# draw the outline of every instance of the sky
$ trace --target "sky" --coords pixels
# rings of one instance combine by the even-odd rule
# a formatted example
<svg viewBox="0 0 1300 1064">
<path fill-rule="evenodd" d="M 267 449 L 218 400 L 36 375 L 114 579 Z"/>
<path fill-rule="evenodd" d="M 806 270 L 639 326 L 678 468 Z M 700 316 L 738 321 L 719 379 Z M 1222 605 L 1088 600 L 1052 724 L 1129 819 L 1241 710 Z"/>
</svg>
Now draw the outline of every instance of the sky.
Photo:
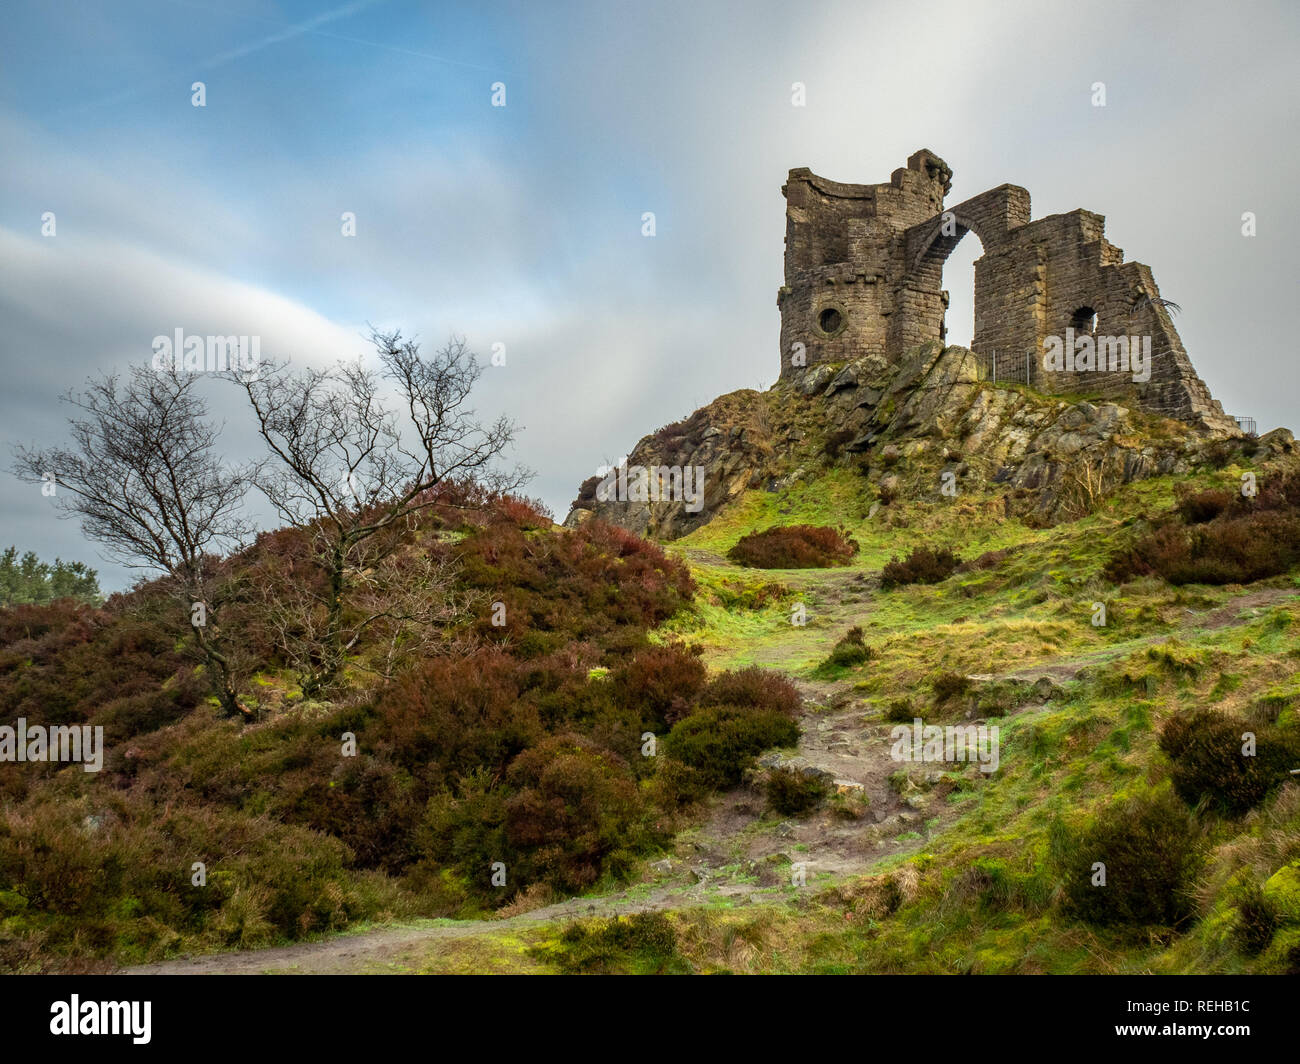
<svg viewBox="0 0 1300 1064">
<path fill-rule="evenodd" d="M 429 349 L 462 334 L 485 362 L 497 344 L 506 364 L 486 367 L 475 400 L 484 417 L 505 413 L 521 425 L 514 457 L 537 472 L 528 488 L 562 520 L 581 482 L 647 434 L 731 390 L 771 385 L 779 369 L 777 290 L 782 282 L 785 175 L 796 166 L 848 183 L 882 183 L 919 147 L 937 152 L 955 171 L 949 204 L 1007 182 L 1030 189 L 1034 218 L 1082 207 L 1107 216 L 1107 239 L 1152 268 L 1195 367 L 1228 412 L 1296 429 L 1300 371 L 1291 340 L 1298 118 L 1294 52 L 1300 41 L 1300 9 L 1294 3 L 1150 4 L 1002 0 L 914 5 L 869 2 L 457 3 L 375 0 L 336 4 L 162 0 L 8 0 L 0 63 L 0 544 L 95 565 L 106 591 L 127 587 L 132 577 L 10 470 L 14 445 L 62 443 L 67 411 L 58 396 L 94 377 L 149 358 L 157 334 L 260 335 L 263 354 L 321 366 L 366 354 L 368 323 L 414 335 Z M 967 234 L 945 267 L 950 342 L 969 343 L 977 237 Z M 251 430 L 233 387 L 213 381 L 210 397 L 231 460 L 252 454 Z M 1245 211 L 1256 215 L 1256 235 L 1241 235 Z M 793 106 L 793 83 L 805 85 L 806 106 Z M 655 235 L 643 236 L 643 213 L 655 213 Z M 343 236 L 343 213 L 355 215 L 355 236 Z"/>
</svg>

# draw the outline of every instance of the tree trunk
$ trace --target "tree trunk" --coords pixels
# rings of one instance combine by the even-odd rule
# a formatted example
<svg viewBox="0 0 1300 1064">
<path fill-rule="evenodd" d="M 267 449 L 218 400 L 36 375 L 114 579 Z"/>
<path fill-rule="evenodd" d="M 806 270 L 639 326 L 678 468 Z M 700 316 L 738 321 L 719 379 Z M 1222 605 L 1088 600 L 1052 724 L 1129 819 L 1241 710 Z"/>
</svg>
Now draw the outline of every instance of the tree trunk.
<svg viewBox="0 0 1300 1064">
<path fill-rule="evenodd" d="M 202 627 L 194 627 L 197 642 L 205 660 L 214 693 L 228 716 L 242 718 L 245 722 L 253 720 L 253 713 L 241 703 L 231 681 L 229 663 L 225 657 L 206 636 Z"/>
</svg>

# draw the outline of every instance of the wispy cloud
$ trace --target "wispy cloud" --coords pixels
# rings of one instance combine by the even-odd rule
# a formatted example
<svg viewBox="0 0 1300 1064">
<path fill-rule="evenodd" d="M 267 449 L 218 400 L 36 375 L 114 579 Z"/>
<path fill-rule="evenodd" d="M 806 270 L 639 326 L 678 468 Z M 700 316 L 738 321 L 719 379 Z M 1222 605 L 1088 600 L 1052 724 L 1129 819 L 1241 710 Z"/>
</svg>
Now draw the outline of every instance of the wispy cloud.
<svg viewBox="0 0 1300 1064">
<path fill-rule="evenodd" d="M 1107 214 L 1107 236 L 1153 268 L 1165 294 L 1185 307 L 1178 325 L 1197 369 L 1232 412 L 1257 416 L 1262 428 L 1294 422 L 1300 370 L 1288 356 L 1290 247 L 1284 221 L 1300 149 L 1275 131 L 1293 125 L 1290 53 L 1297 17 L 1282 7 L 1230 31 L 1210 17 L 1160 21 L 1121 1 L 1100 0 L 1091 15 L 1110 43 L 1105 51 L 1041 45 L 1078 39 L 1078 13 L 1066 0 L 1011 0 L 992 9 L 946 0 L 924 10 L 883 3 L 814 4 L 796 21 L 778 0 L 618 8 L 604 3 L 459 5 L 352 3 L 316 13 L 293 3 L 228 10 L 193 1 L 122 3 L 108 22 L 95 4 L 79 20 L 58 18 L 43 4 L 16 5 L 21 29 L 0 42 L 9 101 L 21 87 L 22 117 L 0 102 L 6 165 L 0 176 L 0 344 L 8 374 L 1 415 L 12 436 L 41 438 L 59 429 L 57 394 L 87 375 L 144 354 L 152 335 L 179 326 L 196 332 L 261 331 L 267 351 L 315 359 L 360 354 L 365 320 L 418 333 L 428 345 L 461 331 L 483 355 L 504 343 L 508 364 L 485 372 L 481 407 L 519 418 L 536 493 L 562 512 L 581 480 L 649 432 L 727 391 L 773 380 L 785 210 L 779 187 L 795 165 L 845 181 L 884 182 L 916 147 L 930 147 L 955 167 L 954 201 L 1007 181 L 1030 188 L 1036 216 L 1083 207 Z M 93 558 L 72 528 L 52 532 L 38 502 L 8 483 L 0 493 L 3 538 Z M 944 272 L 953 316 L 970 315 L 972 237 Z M 192 110 L 185 91 L 197 70 L 227 69 L 217 103 Z M 84 97 L 85 121 L 52 121 L 49 101 Z M 491 107 L 487 71 L 509 74 L 509 107 Z M 1031 48 L 1044 55 L 1029 88 L 1018 56 Z M 1243 240 L 1237 219 L 1247 209 L 1260 217 L 1259 236 Z M 1107 80 L 1109 107 L 1091 108 L 1089 86 Z M 57 211 L 58 237 L 39 237 L 39 215 Z M 22 50 L 23 33 L 56 42 L 40 55 Z M 156 81 L 132 82 L 151 57 L 160 57 Z M 644 210 L 657 212 L 657 237 L 639 235 Z M 808 107 L 790 106 L 793 81 L 806 83 Z M 341 212 L 356 213 L 357 236 L 341 235 Z"/>
<path fill-rule="evenodd" d="M 320 27 L 342 19 L 350 17 L 384 2 L 384 0 L 356 0 L 351 3 L 283 28 L 266 36 L 231 49 L 225 50 L 198 64 L 200 69 L 212 69 L 253 54 L 273 45 L 307 34 L 316 33 Z"/>
</svg>

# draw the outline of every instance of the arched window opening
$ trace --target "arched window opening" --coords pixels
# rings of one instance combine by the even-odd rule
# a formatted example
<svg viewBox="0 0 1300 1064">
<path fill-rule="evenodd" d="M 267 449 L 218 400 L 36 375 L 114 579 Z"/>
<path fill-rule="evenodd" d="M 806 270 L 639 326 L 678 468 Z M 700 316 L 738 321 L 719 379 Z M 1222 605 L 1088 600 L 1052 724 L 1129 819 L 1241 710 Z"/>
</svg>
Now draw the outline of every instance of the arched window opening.
<svg viewBox="0 0 1300 1064">
<path fill-rule="evenodd" d="M 1096 335 L 1097 315 L 1094 309 L 1088 306 L 1084 306 L 1075 311 L 1072 317 L 1071 325 L 1076 335 L 1085 334 Z"/>
</svg>

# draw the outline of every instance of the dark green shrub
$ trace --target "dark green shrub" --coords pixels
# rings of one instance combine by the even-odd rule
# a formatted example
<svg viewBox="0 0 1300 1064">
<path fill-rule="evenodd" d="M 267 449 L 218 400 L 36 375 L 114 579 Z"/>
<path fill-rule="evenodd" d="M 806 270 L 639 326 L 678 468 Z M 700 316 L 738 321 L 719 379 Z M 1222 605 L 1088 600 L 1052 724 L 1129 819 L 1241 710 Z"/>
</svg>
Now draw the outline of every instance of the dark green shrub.
<svg viewBox="0 0 1300 1064">
<path fill-rule="evenodd" d="M 655 774 L 650 784 L 650 795 L 657 806 L 665 810 L 674 811 L 693 804 L 705 798 L 710 792 L 709 784 L 697 769 L 669 757 L 654 758 L 657 764 Z"/>
<path fill-rule="evenodd" d="M 884 715 L 885 720 L 892 723 L 912 723 L 917 715 L 910 699 L 906 698 L 892 699 L 886 709 Z"/>
<path fill-rule="evenodd" d="M 717 706 L 703 709 L 677 723 L 666 738 L 665 749 L 666 755 L 697 770 L 705 785 L 715 790 L 737 786 L 748 769 L 752 767 L 758 754 L 767 749 L 794 745 L 798 741 L 799 727 L 786 714 L 777 711 L 739 706 Z"/>
<path fill-rule="evenodd" d="M 860 547 L 845 530 L 813 525 L 782 526 L 744 535 L 727 554 L 730 559 L 748 567 L 768 569 L 824 568 L 848 564 Z"/>
<path fill-rule="evenodd" d="M 961 560 L 948 548 L 931 549 L 923 546 L 913 549 L 902 562 L 895 556 L 882 569 L 881 586 L 886 590 L 899 586 L 914 584 L 935 584 L 947 579 L 956 569 Z"/>
<path fill-rule="evenodd" d="M 823 778 L 787 768 L 775 768 L 769 773 L 766 784 L 766 796 L 769 806 L 777 813 L 786 816 L 800 816 L 817 807 L 829 795 L 829 786 Z"/>
<path fill-rule="evenodd" d="M 1268 947 L 1279 925 L 1279 915 L 1274 905 L 1264 895 L 1259 885 L 1252 882 L 1245 888 L 1237 906 L 1238 916 L 1233 928 L 1233 937 L 1241 951 L 1249 956 L 1257 956 Z"/>
<path fill-rule="evenodd" d="M 936 703 L 943 703 L 964 696 L 970 691 L 971 681 L 965 674 L 947 671 L 937 674 L 930 680 Z"/>
<path fill-rule="evenodd" d="M 1215 710 L 1204 710 L 1171 718 L 1162 729 L 1159 746 L 1172 762 L 1172 783 L 1177 794 L 1190 806 L 1206 805 L 1229 816 L 1240 816 L 1261 803 L 1271 791 L 1289 777 L 1289 770 L 1300 765 L 1300 746 L 1292 736 L 1273 726 L 1253 727 Z M 1255 752 L 1253 756 L 1243 753 L 1247 731 L 1255 735 Z"/>
<path fill-rule="evenodd" d="M 864 633 L 860 627 L 854 626 L 835 645 L 825 662 L 826 666 L 851 667 L 864 663 L 871 659 L 872 651 L 864 642 Z"/>
<path fill-rule="evenodd" d="M 1064 904 L 1067 914 L 1094 925 L 1150 925 L 1175 928 L 1193 915 L 1192 884 L 1201 862 L 1198 835 L 1189 812 L 1171 793 L 1164 791 L 1111 802 L 1079 830 L 1060 832 L 1054 848 L 1053 859 L 1063 879 Z M 1104 865 L 1105 885 L 1094 885 L 1096 864 Z"/>
</svg>

